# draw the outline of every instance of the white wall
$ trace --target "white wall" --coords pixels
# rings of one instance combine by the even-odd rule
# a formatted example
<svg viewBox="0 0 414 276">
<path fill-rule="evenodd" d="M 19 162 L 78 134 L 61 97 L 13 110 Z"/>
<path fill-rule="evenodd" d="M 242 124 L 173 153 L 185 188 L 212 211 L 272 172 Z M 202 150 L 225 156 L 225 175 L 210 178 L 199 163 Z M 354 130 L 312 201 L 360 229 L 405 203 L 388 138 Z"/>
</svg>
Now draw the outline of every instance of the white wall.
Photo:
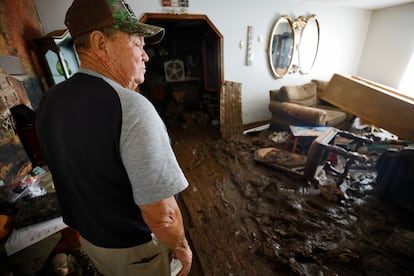
<svg viewBox="0 0 414 276">
<path fill-rule="evenodd" d="M 206 14 L 224 37 L 224 79 L 242 83 L 242 100 L 243 120 L 245 124 L 269 119 L 271 114 L 268 110 L 269 90 L 278 88 L 283 85 L 292 84 L 302 84 L 314 78 L 328 80 L 333 73 L 356 74 L 371 16 L 372 11 L 352 8 L 338 7 L 327 4 L 311 4 L 304 1 L 266 0 L 189 0 L 188 14 Z M 312 72 L 307 75 L 296 74 L 287 76 L 281 79 L 274 79 L 270 71 L 267 60 L 267 49 L 270 32 L 275 21 L 283 13 L 295 18 L 302 15 L 316 14 L 320 20 L 321 36 L 319 54 Z M 71 2 L 67 0 L 36 0 L 36 5 L 45 34 L 53 30 L 66 28 L 63 23 L 65 13 Z M 165 12 L 161 5 L 161 0 L 128 0 L 139 18 L 146 12 Z M 254 26 L 254 42 L 253 46 L 254 60 L 251 66 L 245 66 L 246 48 L 240 49 L 239 42 L 243 41 L 246 46 L 246 36 L 247 26 Z M 263 38 L 260 43 L 259 37 Z"/>
<path fill-rule="evenodd" d="M 358 74 L 363 77 L 391 87 L 398 88 L 401 79 L 411 57 L 414 53 L 414 3 L 410 3 L 388 8 L 375 10 L 373 13 L 362 57 L 360 63 Z"/>
</svg>

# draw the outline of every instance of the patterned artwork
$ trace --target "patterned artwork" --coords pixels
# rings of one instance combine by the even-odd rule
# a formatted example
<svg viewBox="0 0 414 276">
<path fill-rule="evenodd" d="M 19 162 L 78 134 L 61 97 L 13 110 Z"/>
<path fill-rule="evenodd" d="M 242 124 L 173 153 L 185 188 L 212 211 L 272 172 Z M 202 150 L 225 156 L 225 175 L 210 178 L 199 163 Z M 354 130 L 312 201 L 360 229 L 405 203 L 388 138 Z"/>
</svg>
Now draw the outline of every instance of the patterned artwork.
<svg viewBox="0 0 414 276">
<path fill-rule="evenodd" d="M 2 0 L 0 3 L 0 55 L 13 56 L 18 57 L 27 74 L 30 75 L 23 83 L 0 70 L 0 180 L 0 184 L 8 185 L 19 182 L 25 175 L 31 171 L 32 167 L 31 163 L 21 142 L 15 131 L 14 124 L 9 108 L 20 103 L 24 104 L 31 108 L 37 106 L 37 102 L 42 89 L 34 73 L 38 67 L 36 63 L 35 54 L 30 42 L 35 38 L 42 37 L 42 33 L 35 6 L 34 0 Z"/>
<path fill-rule="evenodd" d="M 37 61 L 32 58 L 35 54 L 34 50 L 30 43 L 33 39 L 41 37 L 43 35 L 41 29 L 35 6 L 34 0 L 4 0 L 0 2 L 0 54 L 14 56 L 19 58 L 21 63 L 28 73 L 32 73 L 36 71 L 34 68 L 38 66 L 32 63 Z"/>
<path fill-rule="evenodd" d="M 24 104 L 29 107 L 31 107 L 25 88 L 21 82 L 14 78 L 0 73 L 0 154 L 0 180 L 5 185 L 16 183 L 20 181 L 32 168 L 31 163 L 18 136 L 15 131 L 14 121 L 9 108 L 19 104 Z"/>
<path fill-rule="evenodd" d="M 165 7 L 189 7 L 189 0 L 162 0 L 162 6 Z"/>
</svg>

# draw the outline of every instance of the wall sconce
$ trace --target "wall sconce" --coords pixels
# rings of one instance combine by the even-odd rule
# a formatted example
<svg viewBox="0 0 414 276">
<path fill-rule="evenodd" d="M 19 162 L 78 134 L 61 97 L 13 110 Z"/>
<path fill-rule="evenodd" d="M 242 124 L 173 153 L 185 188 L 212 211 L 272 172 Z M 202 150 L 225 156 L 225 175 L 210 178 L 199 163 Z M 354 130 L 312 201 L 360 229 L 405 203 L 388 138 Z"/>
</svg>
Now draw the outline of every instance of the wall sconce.
<svg viewBox="0 0 414 276">
<path fill-rule="evenodd" d="M 247 41 L 246 58 L 246 65 L 252 65 L 253 61 L 253 26 L 248 26 L 247 31 Z"/>
</svg>

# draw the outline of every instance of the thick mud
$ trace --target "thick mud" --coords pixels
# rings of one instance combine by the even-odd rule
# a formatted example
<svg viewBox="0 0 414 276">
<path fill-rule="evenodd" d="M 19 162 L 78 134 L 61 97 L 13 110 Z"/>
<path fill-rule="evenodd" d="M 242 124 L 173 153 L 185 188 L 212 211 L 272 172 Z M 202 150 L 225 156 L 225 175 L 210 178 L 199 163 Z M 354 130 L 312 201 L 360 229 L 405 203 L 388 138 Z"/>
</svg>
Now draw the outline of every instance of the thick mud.
<svg viewBox="0 0 414 276">
<path fill-rule="evenodd" d="M 204 129 L 189 128 L 173 133 L 172 140 L 177 157 L 190 183 L 189 189 L 183 193 L 182 200 L 188 211 L 187 228 L 201 265 L 200 275 L 414 275 L 414 232 L 413 214 L 388 202 L 381 201 L 376 194 L 376 178 L 375 163 L 380 152 L 366 152 L 371 160 L 364 164 L 357 164 L 350 168 L 349 178 L 345 179 L 338 189 L 333 192 L 321 191 L 318 187 L 296 175 L 257 163 L 254 159 L 254 150 L 275 145 L 269 138 L 270 132 L 266 130 L 247 135 L 224 140 L 216 135 L 207 134 Z M 209 211 L 214 208 L 214 215 Z"/>
</svg>

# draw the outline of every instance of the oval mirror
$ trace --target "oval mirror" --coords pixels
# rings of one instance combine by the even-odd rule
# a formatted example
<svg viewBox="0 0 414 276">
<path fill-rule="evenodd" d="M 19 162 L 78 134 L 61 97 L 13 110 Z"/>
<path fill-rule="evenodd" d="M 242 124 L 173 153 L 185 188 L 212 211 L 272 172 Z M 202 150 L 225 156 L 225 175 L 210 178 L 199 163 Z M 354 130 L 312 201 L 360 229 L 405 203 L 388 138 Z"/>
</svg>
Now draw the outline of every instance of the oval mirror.
<svg viewBox="0 0 414 276">
<path fill-rule="evenodd" d="M 307 18 L 307 24 L 302 28 L 301 34 L 298 51 L 298 60 L 301 74 L 306 74 L 310 72 L 315 62 L 317 55 L 318 51 L 320 31 L 319 26 L 319 22 L 316 15 L 312 15 Z"/>
<path fill-rule="evenodd" d="M 269 62 L 273 75 L 277 78 L 282 78 L 285 74 L 289 72 L 290 67 L 292 63 L 292 59 L 294 50 L 294 34 L 292 20 L 287 16 L 282 16 L 278 18 L 274 25 L 270 36 L 268 50 L 268 56 Z"/>
</svg>

